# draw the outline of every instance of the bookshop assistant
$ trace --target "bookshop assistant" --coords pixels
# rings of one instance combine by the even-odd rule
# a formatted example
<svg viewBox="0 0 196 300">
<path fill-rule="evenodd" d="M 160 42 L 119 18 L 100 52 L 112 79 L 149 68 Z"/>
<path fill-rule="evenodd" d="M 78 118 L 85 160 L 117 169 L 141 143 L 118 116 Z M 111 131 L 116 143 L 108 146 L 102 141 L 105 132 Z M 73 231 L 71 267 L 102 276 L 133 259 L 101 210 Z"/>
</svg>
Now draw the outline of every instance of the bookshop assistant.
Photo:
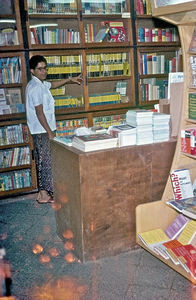
<svg viewBox="0 0 196 300">
<path fill-rule="evenodd" d="M 50 92 L 50 88 L 57 88 L 71 82 L 79 84 L 82 82 L 82 76 L 80 75 L 76 77 L 59 80 L 50 82 L 46 81 L 47 73 L 47 62 L 44 56 L 38 55 L 34 55 L 29 61 L 30 70 L 32 75 L 32 78 L 27 85 L 26 90 L 26 105 L 27 123 L 34 142 L 34 151 L 37 171 L 38 189 L 39 193 L 37 199 L 38 203 L 44 203 L 53 202 L 53 185 L 51 163 L 50 143 L 49 140 L 54 138 L 55 134 L 56 126 L 55 113 L 54 100 Z"/>
</svg>

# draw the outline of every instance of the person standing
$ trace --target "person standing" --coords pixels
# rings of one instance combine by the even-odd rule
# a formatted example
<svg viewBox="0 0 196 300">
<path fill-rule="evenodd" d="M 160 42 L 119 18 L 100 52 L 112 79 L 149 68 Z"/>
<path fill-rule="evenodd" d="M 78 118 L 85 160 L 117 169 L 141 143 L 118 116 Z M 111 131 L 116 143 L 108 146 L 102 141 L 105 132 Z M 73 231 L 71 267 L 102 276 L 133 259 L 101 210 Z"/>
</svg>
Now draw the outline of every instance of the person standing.
<svg viewBox="0 0 196 300">
<path fill-rule="evenodd" d="M 26 90 L 26 107 L 27 123 L 34 142 L 34 153 L 37 171 L 38 189 L 38 194 L 37 201 L 40 203 L 53 203 L 53 189 L 52 166 L 51 162 L 50 139 L 54 139 L 56 127 L 55 110 L 54 99 L 49 89 L 57 88 L 71 82 L 81 84 L 82 80 L 82 76 L 80 74 L 79 76 L 50 82 L 46 81 L 47 73 L 47 61 L 44 56 L 39 55 L 35 55 L 30 58 L 29 63 L 30 71 L 32 75 L 32 78 L 27 85 Z"/>
</svg>

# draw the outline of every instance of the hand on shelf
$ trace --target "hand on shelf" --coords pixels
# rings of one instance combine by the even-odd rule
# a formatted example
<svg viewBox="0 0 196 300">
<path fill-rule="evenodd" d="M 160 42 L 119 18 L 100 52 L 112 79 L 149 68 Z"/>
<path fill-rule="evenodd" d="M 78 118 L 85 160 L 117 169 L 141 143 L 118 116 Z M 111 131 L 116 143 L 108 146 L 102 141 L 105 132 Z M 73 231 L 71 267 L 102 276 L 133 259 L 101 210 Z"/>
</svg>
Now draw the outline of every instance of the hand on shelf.
<svg viewBox="0 0 196 300">
<path fill-rule="evenodd" d="M 76 83 L 80 85 L 83 81 L 83 77 L 82 74 L 79 75 L 75 77 L 72 77 L 71 80 L 73 83 Z"/>
</svg>

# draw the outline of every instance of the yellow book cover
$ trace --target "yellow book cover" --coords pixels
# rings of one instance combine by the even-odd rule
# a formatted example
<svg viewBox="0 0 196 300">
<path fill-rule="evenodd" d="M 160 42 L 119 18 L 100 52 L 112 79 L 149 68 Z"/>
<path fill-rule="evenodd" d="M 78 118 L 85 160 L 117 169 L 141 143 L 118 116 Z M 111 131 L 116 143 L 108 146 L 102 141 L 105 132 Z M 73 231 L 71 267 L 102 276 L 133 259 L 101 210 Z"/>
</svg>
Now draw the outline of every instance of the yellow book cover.
<svg viewBox="0 0 196 300">
<path fill-rule="evenodd" d="M 146 246 L 150 246 L 150 245 L 162 242 L 165 242 L 169 240 L 168 236 L 166 234 L 163 229 L 159 228 L 140 233 L 138 235 L 141 240 Z"/>
<path fill-rule="evenodd" d="M 177 240 L 183 245 L 185 245 L 189 243 L 193 235 L 196 231 L 196 221 L 192 220 L 190 220 L 186 225 L 182 232 L 181 233 Z"/>
</svg>

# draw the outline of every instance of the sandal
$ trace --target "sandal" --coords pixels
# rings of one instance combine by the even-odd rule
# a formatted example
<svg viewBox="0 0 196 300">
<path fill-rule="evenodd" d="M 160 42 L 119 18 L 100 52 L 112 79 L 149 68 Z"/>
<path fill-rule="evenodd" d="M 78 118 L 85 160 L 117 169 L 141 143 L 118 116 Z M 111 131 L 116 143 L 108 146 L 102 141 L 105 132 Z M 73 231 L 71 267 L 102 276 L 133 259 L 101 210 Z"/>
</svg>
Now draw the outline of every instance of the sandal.
<svg viewBox="0 0 196 300">
<path fill-rule="evenodd" d="M 48 198 L 43 200 L 43 198 L 41 201 L 41 197 L 39 193 L 38 196 L 36 200 L 39 204 L 52 203 L 54 203 L 54 201 L 53 197 L 48 195 Z"/>
</svg>

